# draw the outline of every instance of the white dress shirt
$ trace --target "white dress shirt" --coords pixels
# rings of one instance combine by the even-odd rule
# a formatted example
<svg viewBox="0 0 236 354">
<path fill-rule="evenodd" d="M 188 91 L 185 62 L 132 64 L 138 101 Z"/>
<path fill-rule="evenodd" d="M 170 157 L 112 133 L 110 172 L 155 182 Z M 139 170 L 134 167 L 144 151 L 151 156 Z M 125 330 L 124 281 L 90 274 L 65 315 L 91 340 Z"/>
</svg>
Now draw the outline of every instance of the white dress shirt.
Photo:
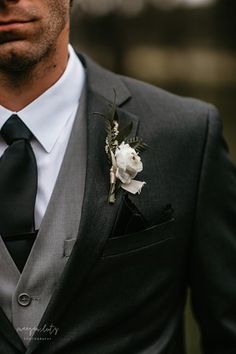
<svg viewBox="0 0 236 354">
<path fill-rule="evenodd" d="M 35 225 L 37 230 L 39 228 L 51 196 L 61 165 L 69 139 L 75 117 L 79 106 L 79 102 L 84 84 L 85 80 L 85 70 L 73 49 L 69 44 L 69 60 L 65 71 L 57 82 L 40 96 L 23 109 L 17 112 L 13 112 L 0 105 L 0 130 L 7 119 L 13 114 L 17 114 L 32 132 L 35 138 L 31 143 L 37 161 L 38 173 L 38 187 L 35 208 Z M 8 146 L 0 135 L 0 157 Z"/>
</svg>

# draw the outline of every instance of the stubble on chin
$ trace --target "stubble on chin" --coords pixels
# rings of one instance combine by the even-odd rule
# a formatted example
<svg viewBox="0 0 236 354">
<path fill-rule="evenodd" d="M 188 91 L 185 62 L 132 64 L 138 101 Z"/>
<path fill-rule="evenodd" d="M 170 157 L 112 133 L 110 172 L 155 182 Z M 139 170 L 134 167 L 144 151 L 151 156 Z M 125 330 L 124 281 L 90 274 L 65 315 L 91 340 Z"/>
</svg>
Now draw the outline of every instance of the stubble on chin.
<svg viewBox="0 0 236 354">
<path fill-rule="evenodd" d="M 39 77 L 43 74 L 41 70 L 45 69 L 44 65 L 38 65 L 48 60 L 47 59 L 50 55 L 52 48 L 44 48 L 44 50 L 34 52 L 32 49 L 24 50 L 19 45 L 14 47 L 14 44 L 11 49 L 7 51 L 1 51 L 0 58 L 0 76 L 3 81 L 8 85 L 16 88 L 21 86 L 25 83 L 33 78 Z M 0 45 L 0 51 L 1 49 L 1 43 Z"/>
<path fill-rule="evenodd" d="M 50 36 L 45 30 L 45 26 L 38 26 L 35 30 L 28 34 L 27 32 L 23 33 L 16 31 L 12 31 L 7 34 L 0 36 L 0 77 L 4 79 L 9 85 L 20 86 L 32 77 L 41 76 L 41 71 L 46 68 L 49 57 L 54 54 L 55 50 L 54 46 L 55 46 L 54 36 Z"/>
</svg>

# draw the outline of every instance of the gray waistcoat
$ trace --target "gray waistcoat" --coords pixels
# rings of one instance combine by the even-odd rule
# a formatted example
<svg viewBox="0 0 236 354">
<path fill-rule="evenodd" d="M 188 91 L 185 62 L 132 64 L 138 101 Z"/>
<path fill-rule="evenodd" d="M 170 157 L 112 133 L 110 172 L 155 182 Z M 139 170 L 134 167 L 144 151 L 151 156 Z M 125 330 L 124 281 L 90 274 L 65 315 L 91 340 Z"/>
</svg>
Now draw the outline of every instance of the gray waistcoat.
<svg viewBox="0 0 236 354">
<path fill-rule="evenodd" d="M 25 345 L 28 346 L 35 330 L 40 330 L 37 326 L 48 304 L 54 290 L 59 280 L 72 249 L 76 240 L 79 226 L 85 181 L 86 163 L 86 100 L 85 89 L 81 98 L 79 107 L 62 165 L 47 209 L 44 217 L 36 240 L 30 254 L 22 274 L 20 274 L 6 248 L 0 236 L 0 305 L 8 318 L 15 328 Z"/>
</svg>

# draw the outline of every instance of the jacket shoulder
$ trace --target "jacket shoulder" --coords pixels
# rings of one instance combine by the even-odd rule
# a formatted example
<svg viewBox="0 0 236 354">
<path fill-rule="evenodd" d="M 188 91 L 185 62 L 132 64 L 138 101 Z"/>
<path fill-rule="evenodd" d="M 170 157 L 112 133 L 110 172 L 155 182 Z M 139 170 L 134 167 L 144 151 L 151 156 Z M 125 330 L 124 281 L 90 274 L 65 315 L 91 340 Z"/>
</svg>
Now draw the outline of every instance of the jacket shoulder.
<svg viewBox="0 0 236 354">
<path fill-rule="evenodd" d="M 191 120 L 191 117 L 195 119 L 203 119 L 204 121 L 208 117 L 217 116 L 218 112 L 215 106 L 209 103 L 202 100 L 190 97 L 186 97 L 178 95 L 156 86 L 125 76 L 119 76 L 124 83 L 127 87 L 131 94 L 132 99 L 134 104 L 138 105 L 140 104 L 145 108 L 149 107 L 153 112 L 159 112 L 163 114 L 166 118 L 181 117 L 180 119 L 184 119 Z"/>
<path fill-rule="evenodd" d="M 158 87 L 130 77 L 119 75 L 102 67 L 85 55 L 79 57 L 82 61 L 87 69 L 89 86 L 92 90 L 102 95 L 109 101 L 113 101 L 115 88 L 117 95 L 117 104 L 123 108 L 138 116 L 141 123 L 159 125 L 164 128 L 171 125 L 173 129 L 177 128 L 177 131 L 183 128 L 190 130 L 202 127 L 205 129 L 209 118 L 214 123 L 220 124 L 219 115 L 216 108 L 210 104 L 200 100 L 188 97 L 183 97 L 167 91 Z"/>
<path fill-rule="evenodd" d="M 131 99 L 127 102 L 127 106 L 133 113 L 138 115 L 142 123 L 142 121 L 153 126 L 163 127 L 163 129 L 171 129 L 176 132 L 189 133 L 191 132 L 195 135 L 199 133 L 204 136 L 209 125 L 212 126 L 214 131 L 222 132 L 222 124 L 218 110 L 214 105 L 195 98 L 180 96 L 153 85 L 124 76 L 119 76 L 130 92 L 131 94 Z"/>
</svg>

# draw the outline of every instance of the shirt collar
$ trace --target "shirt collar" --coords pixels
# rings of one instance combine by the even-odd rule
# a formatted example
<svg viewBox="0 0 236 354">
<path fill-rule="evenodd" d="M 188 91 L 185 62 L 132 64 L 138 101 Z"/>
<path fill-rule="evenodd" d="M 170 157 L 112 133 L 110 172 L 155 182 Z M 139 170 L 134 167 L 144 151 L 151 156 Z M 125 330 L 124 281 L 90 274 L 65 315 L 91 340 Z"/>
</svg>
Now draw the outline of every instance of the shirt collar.
<svg viewBox="0 0 236 354">
<path fill-rule="evenodd" d="M 0 105 L 0 129 L 7 119 L 13 114 L 17 114 L 28 127 L 36 138 L 48 153 L 50 152 L 59 137 L 61 132 L 69 119 L 72 118 L 73 114 L 77 109 L 84 84 L 85 78 L 85 71 L 79 59 L 70 45 L 69 46 L 69 58 L 67 66 L 63 74 L 58 81 L 40 96 L 19 112 L 13 112 L 5 108 Z"/>
</svg>

